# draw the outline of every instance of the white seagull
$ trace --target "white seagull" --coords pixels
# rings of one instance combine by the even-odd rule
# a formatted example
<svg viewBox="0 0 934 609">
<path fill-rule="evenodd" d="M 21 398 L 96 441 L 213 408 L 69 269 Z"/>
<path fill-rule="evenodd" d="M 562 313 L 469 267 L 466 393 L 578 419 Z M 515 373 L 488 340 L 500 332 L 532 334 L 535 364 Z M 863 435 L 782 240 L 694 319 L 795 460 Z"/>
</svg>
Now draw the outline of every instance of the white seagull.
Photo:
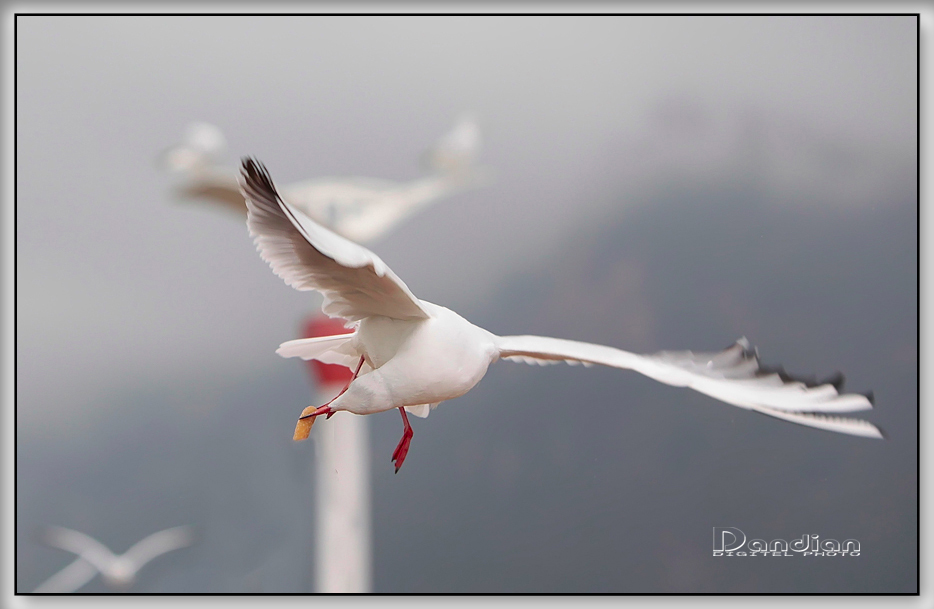
<svg viewBox="0 0 934 609">
<path fill-rule="evenodd" d="M 179 526 L 151 534 L 135 544 L 122 555 L 116 555 L 105 546 L 86 534 L 62 527 L 47 527 L 42 537 L 44 542 L 51 546 L 77 554 L 79 558 L 36 589 L 37 593 L 62 592 L 73 592 L 91 580 L 96 573 L 100 572 L 106 585 L 114 590 L 126 590 L 135 582 L 138 571 L 151 560 L 165 553 L 191 545 L 195 539 L 190 526 Z"/>
<path fill-rule="evenodd" d="M 281 189 L 283 197 L 317 222 L 354 241 L 367 242 L 382 236 L 418 210 L 446 196 L 483 184 L 486 180 L 486 173 L 474 165 L 480 149 L 480 131 L 473 116 L 464 114 L 456 123 L 454 127 L 423 155 L 423 160 L 431 171 L 431 175 L 408 182 L 396 182 L 360 177 L 320 178 L 287 185 Z M 183 142 L 162 154 L 160 163 L 172 172 L 184 174 L 188 181 L 179 189 L 182 195 L 193 198 L 204 198 L 220 203 L 242 214 L 247 211 L 234 169 L 219 165 L 218 160 L 226 145 L 221 129 L 206 123 L 192 123 L 187 129 Z"/>
<path fill-rule="evenodd" d="M 305 440 L 316 417 L 342 411 L 363 415 L 399 408 L 405 431 L 392 457 L 397 471 L 406 457 L 413 433 L 406 412 L 425 418 L 440 402 L 464 395 L 482 379 L 491 363 L 501 359 L 537 364 L 559 363 L 601 365 L 633 370 L 669 385 L 688 387 L 724 402 L 800 424 L 858 436 L 882 438 L 880 430 L 867 421 L 814 414 L 869 410 L 872 406 L 868 395 L 839 393 L 842 378 L 815 385 L 796 380 L 781 371 L 763 370 L 745 338 L 717 353 L 669 352 L 641 355 L 606 346 L 539 336 L 498 336 L 472 324 L 450 309 L 417 298 L 381 259 L 367 249 L 325 229 L 279 196 L 266 168 L 248 157 L 242 163 L 242 186 L 248 209 L 247 225 L 260 254 L 276 274 L 296 290 L 318 290 L 324 295 L 323 313 L 344 319 L 351 332 L 340 335 L 293 340 L 283 343 L 276 352 L 282 357 L 298 357 L 356 368 L 351 381 L 339 395 L 323 406 L 304 408 L 295 429 L 294 440 Z"/>
</svg>

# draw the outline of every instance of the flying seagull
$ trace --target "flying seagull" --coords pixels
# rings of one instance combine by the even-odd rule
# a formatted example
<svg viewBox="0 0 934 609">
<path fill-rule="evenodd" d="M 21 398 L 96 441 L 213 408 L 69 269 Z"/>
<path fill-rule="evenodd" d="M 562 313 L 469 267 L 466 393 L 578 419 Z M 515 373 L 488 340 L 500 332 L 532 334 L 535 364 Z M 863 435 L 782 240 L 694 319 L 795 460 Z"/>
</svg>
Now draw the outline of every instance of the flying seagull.
<svg viewBox="0 0 934 609">
<path fill-rule="evenodd" d="M 841 394 L 842 378 L 820 384 L 799 381 L 782 372 L 762 369 L 757 354 L 744 338 L 719 353 L 663 352 L 643 356 L 607 346 L 539 336 L 497 336 L 471 323 L 450 309 L 417 298 L 377 255 L 323 227 L 280 197 L 264 165 L 246 157 L 242 163 L 242 187 L 248 210 L 247 226 L 260 254 L 276 274 L 296 290 L 317 290 L 324 295 L 323 313 L 343 319 L 351 331 L 340 335 L 293 340 L 283 343 L 276 352 L 281 356 L 339 364 L 355 370 L 350 382 L 339 395 L 321 407 L 308 406 L 300 415 L 293 438 L 305 440 L 316 417 L 342 411 L 363 415 L 399 408 L 405 431 L 392 457 L 397 473 L 407 454 L 413 434 L 406 412 L 423 418 L 442 401 L 462 396 L 481 380 L 490 364 L 500 359 L 536 364 L 598 364 L 636 371 L 668 385 L 688 387 L 724 402 L 800 424 L 858 436 L 882 438 L 881 432 L 868 421 L 816 414 L 867 410 L 872 408 L 868 395 Z"/>
<path fill-rule="evenodd" d="M 281 189 L 283 197 L 317 222 L 354 241 L 368 242 L 378 238 L 424 207 L 442 198 L 485 183 L 488 175 L 475 165 L 480 148 L 480 133 L 475 118 L 465 113 L 421 158 L 431 174 L 409 182 L 400 182 L 358 177 L 319 178 L 288 185 Z M 186 197 L 208 199 L 245 215 L 247 211 L 235 170 L 219 164 L 219 158 L 226 146 L 223 134 L 216 126 L 206 123 L 192 123 L 187 128 L 182 142 L 166 151 L 160 157 L 160 164 L 170 171 L 187 177 L 179 193 Z"/>
<path fill-rule="evenodd" d="M 77 554 L 79 558 L 40 586 L 34 591 L 39 593 L 62 592 L 73 592 L 91 580 L 97 572 L 101 572 L 105 585 L 116 590 L 126 590 L 135 582 L 138 571 L 151 560 L 165 553 L 191 545 L 194 539 L 191 527 L 183 526 L 166 529 L 150 535 L 135 544 L 122 555 L 116 555 L 101 543 L 84 533 L 58 526 L 46 528 L 42 536 L 43 541 L 48 545 Z"/>
</svg>

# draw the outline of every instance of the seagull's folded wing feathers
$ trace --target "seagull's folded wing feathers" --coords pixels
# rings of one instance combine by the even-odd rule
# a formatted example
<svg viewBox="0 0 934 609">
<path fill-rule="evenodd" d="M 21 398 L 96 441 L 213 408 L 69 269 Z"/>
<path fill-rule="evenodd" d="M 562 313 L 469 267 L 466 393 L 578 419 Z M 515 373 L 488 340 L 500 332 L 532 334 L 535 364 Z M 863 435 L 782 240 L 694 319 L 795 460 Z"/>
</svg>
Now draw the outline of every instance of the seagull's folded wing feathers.
<svg viewBox="0 0 934 609">
<path fill-rule="evenodd" d="M 319 225 L 279 197 L 265 167 L 251 159 L 243 159 L 241 189 L 247 202 L 248 214 L 247 224 L 261 256 L 286 283 L 299 290 L 319 290 L 324 296 L 323 313 L 353 321 L 374 315 L 406 320 L 429 318 L 429 314 L 407 287 L 380 258 L 367 249 L 344 238 Z"/>
<path fill-rule="evenodd" d="M 771 371 L 761 367 L 756 353 L 750 350 L 747 340 L 742 339 L 723 351 L 712 353 L 675 352 L 665 351 L 649 355 L 640 355 L 601 345 L 537 336 L 507 336 L 496 338 L 501 358 L 532 363 L 550 363 L 563 361 L 570 363 L 598 364 L 636 371 L 666 384 L 691 388 L 721 401 L 801 424 L 853 435 L 882 437 L 881 431 L 866 421 L 816 415 L 810 413 L 843 412 L 871 409 L 871 401 L 862 394 L 839 394 L 842 383 L 840 379 L 819 384 L 810 384 L 794 378 L 781 370 Z"/>
</svg>

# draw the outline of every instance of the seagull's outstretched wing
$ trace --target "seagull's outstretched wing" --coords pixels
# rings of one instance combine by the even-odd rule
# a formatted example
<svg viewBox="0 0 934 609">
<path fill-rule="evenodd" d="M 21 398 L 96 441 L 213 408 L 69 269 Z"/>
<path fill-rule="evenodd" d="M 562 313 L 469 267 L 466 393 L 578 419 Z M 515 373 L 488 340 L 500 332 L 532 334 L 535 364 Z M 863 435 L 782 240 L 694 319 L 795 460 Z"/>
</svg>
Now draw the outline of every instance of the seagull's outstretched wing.
<svg viewBox="0 0 934 609">
<path fill-rule="evenodd" d="M 98 541 L 83 533 L 62 527 L 52 526 L 45 530 L 42 537 L 44 542 L 51 546 L 71 552 L 81 557 L 99 571 L 107 571 L 115 559 L 115 555 L 106 547 Z"/>
<path fill-rule="evenodd" d="M 800 424 L 858 436 L 883 437 L 878 428 L 863 420 L 824 416 L 811 413 L 845 412 L 872 409 L 871 401 L 862 394 L 840 394 L 838 389 L 842 388 L 842 379 L 813 385 L 793 378 L 780 370 L 772 371 L 761 368 L 756 352 L 749 351 L 749 343 L 742 339 L 727 349 L 714 353 L 671 352 L 665 351 L 649 355 L 640 355 L 601 345 L 537 336 L 506 336 L 496 338 L 501 358 L 539 364 L 565 362 L 603 365 L 633 370 L 669 385 L 688 387 L 722 401 Z"/>
<path fill-rule="evenodd" d="M 191 545 L 195 541 L 191 526 L 180 526 L 157 532 L 146 537 L 132 546 L 123 556 L 132 566 L 134 572 L 138 570 L 149 561 L 162 554 Z"/>
<path fill-rule="evenodd" d="M 406 286 L 380 258 L 365 248 L 350 241 L 319 225 L 280 198 L 266 169 L 254 159 L 243 159 L 241 188 L 247 201 L 248 215 L 247 223 L 261 256 L 286 283 L 299 290 L 319 290 L 324 296 L 323 313 L 353 321 L 373 315 L 408 320 L 429 318 L 428 312 Z"/>
</svg>

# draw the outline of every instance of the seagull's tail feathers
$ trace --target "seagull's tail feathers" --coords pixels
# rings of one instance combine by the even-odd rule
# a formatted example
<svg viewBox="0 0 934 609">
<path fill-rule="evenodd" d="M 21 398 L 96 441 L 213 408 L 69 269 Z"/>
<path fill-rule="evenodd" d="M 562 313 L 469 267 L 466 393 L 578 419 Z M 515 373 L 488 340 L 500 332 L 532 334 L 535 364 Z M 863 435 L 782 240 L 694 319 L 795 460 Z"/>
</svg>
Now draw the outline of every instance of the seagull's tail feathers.
<svg viewBox="0 0 934 609">
<path fill-rule="evenodd" d="M 751 349 L 747 340 L 743 338 L 721 352 L 697 353 L 689 351 L 664 351 L 649 355 L 640 355 L 601 345 L 536 336 L 497 336 L 500 358 L 542 365 L 564 361 L 568 363 L 598 364 L 636 371 L 665 384 L 690 388 L 727 403 L 800 424 L 857 436 L 883 438 L 882 431 L 865 421 L 816 415 L 812 413 L 834 413 L 872 409 L 872 404 L 868 396 L 860 394 L 841 394 L 843 383 L 841 375 L 820 383 L 790 375 L 782 369 L 770 369 L 761 367 L 757 352 Z"/>
<path fill-rule="evenodd" d="M 440 403 L 433 403 L 431 404 L 410 405 L 404 407 L 406 411 L 420 418 L 427 418 L 432 410 L 434 410 Z"/>
<path fill-rule="evenodd" d="M 354 333 L 291 340 L 281 344 L 276 353 L 282 357 L 299 357 L 304 360 L 315 360 L 328 364 L 337 364 L 353 369 L 359 360 L 361 354 L 355 348 L 353 339 Z"/>
</svg>

